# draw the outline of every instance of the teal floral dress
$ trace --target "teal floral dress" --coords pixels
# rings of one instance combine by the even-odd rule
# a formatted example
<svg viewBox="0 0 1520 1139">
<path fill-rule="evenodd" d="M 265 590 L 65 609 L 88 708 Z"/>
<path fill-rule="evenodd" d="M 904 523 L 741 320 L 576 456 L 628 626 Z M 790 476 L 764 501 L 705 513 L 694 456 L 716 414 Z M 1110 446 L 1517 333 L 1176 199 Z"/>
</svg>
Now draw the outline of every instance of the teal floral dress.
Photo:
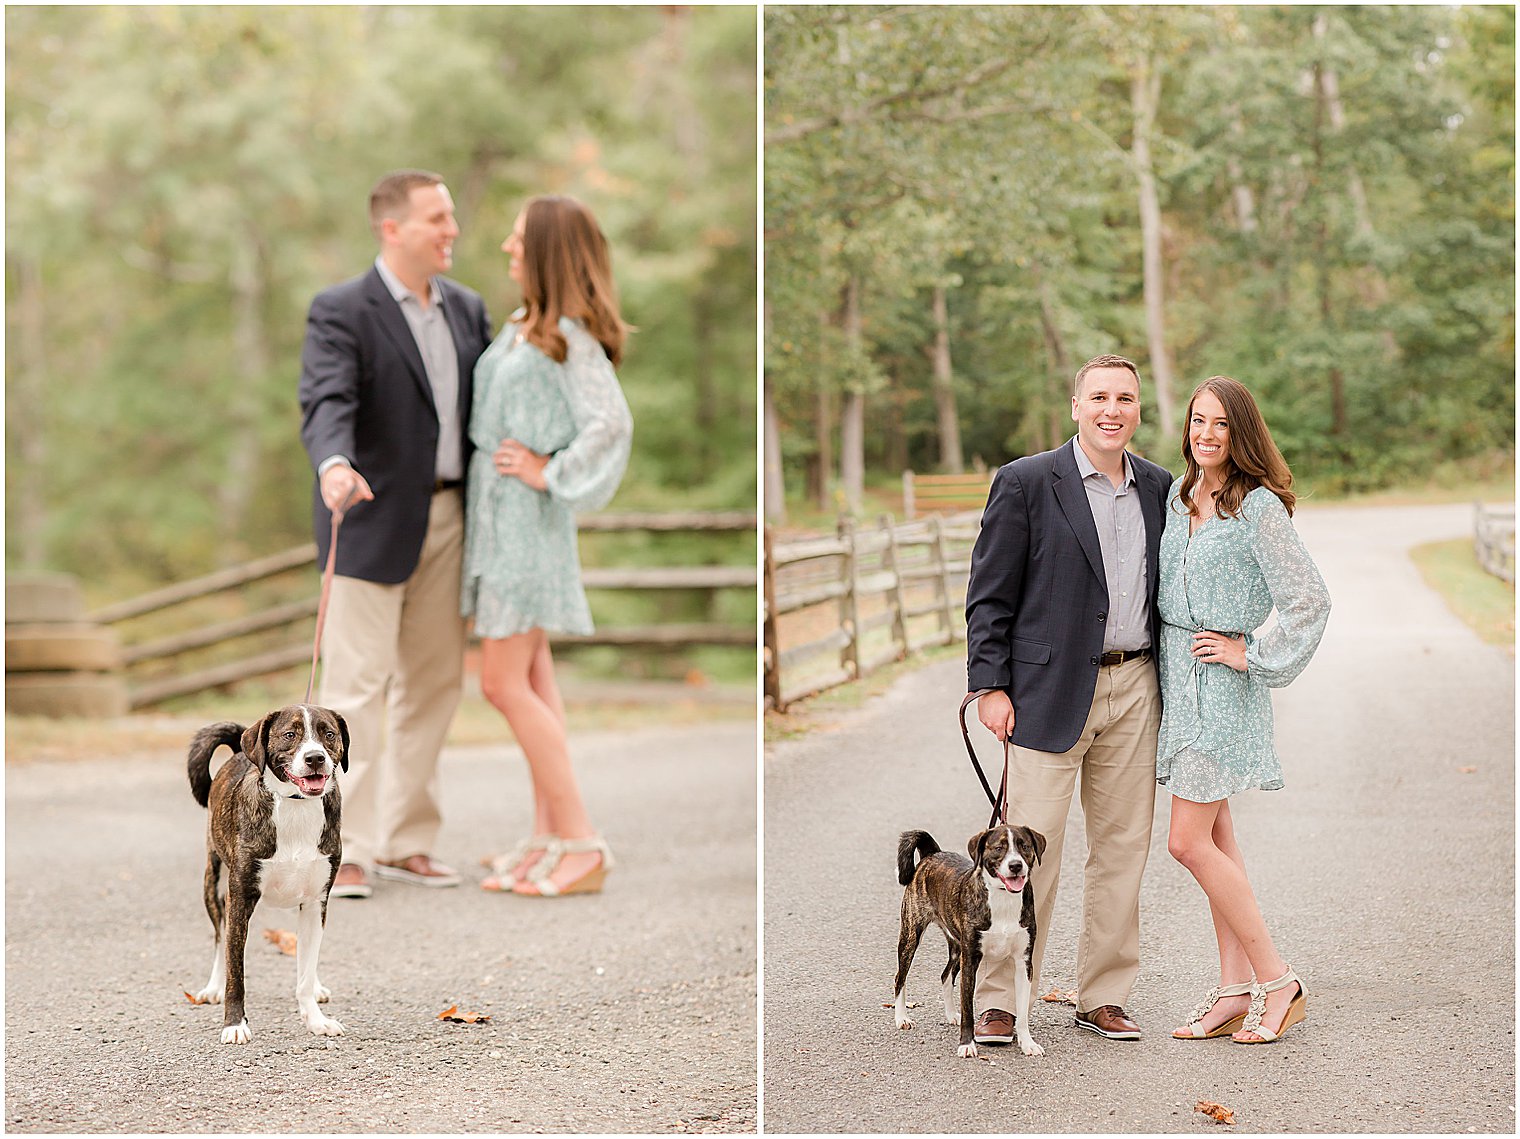
<svg viewBox="0 0 1520 1139">
<path fill-rule="evenodd" d="M 1190 536 L 1187 510 L 1179 498 L 1180 478 L 1169 491 L 1166 522 L 1161 544 L 1158 606 L 1161 623 L 1160 667 L 1163 710 L 1157 756 L 1157 781 L 1179 797 L 1198 803 L 1214 802 L 1249 788 L 1282 789 L 1282 769 L 1273 745 L 1273 720 L 1269 689 L 1288 685 L 1306 666 L 1320 643 L 1332 605 L 1323 578 L 1305 549 L 1280 498 L 1262 486 L 1245 495 L 1238 518 L 1209 518 Z M 1241 673 L 1222 663 L 1203 662 L 1191 656 L 1192 634 L 1205 630 L 1247 636 L 1247 672 Z M 1278 625 L 1261 638 L 1254 634 L 1276 607 Z"/>
<path fill-rule="evenodd" d="M 567 341 L 567 359 L 560 364 L 518 336 L 518 325 L 509 323 L 476 363 L 469 435 L 476 448 L 469 463 L 461 609 L 481 638 L 503 638 L 536 629 L 585 636 L 595 631 L 581 580 L 574 513 L 602 508 L 614 495 L 630 457 L 632 426 L 630 411 L 610 362 L 599 342 L 579 323 L 563 317 L 558 324 Z M 491 458 L 503 438 L 511 437 L 536 453 L 552 455 L 544 471 L 547 490 L 535 490 L 516 477 L 498 475 Z"/>
</svg>

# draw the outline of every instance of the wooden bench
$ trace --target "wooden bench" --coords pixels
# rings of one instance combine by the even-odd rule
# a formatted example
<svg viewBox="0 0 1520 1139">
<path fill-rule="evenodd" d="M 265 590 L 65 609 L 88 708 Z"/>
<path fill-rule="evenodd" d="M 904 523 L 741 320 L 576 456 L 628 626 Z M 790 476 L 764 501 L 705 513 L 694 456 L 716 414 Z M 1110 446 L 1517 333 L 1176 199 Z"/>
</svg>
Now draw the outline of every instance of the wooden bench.
<svg viewBox="0 0 1520 1139">
<path fill-rule="evenodd" d="M 976 472 L 961 474 L 922 474 L 906 469 L 903 473 L 903 506 L 905 520 L 912 520 L 924 513 L 961 511 L 982 508 L 986 503 L 993 471 Z"/>
</svg>

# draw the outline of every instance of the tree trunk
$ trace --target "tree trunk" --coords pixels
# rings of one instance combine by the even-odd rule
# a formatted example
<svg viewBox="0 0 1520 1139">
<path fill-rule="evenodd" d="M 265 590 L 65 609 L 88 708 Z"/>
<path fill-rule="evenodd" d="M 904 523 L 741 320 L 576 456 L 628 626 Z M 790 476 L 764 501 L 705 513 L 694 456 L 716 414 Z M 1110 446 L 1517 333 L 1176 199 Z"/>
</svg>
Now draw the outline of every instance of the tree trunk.
<svg viewBox="0 0 1520 1139">
<path fill-rule="evenodd" d="M 819 510 L 828 511 L 831 507 L 829 488 L 833 470 L 833 449 L 832 440 L 833 428 L 832 395 L 824 369 L 820 367 L 817 372 L 816 409 L 814 420 L 814 462 L 812 467 L 814 500 Z M 827 313 L 819 312 L 820 344 L 827 343 L 830 320 Z"/>
<path fill-rule="evenodd" d="M 1132 156 L 1137 176 L 1143 252 L 1143 282 L 1147 332 L 1160 432 L 1163 442 L 1178 438 L 1178 429 L 1173 410 L 1172 387 L 1172 368 L 1165 339 L 1163 266 L 1161 244 L 1161 214 L 1151 151 L 1151 138 L 1159 105 L 1161 76 L 1153 57 L 1143 53 L 1137 60 L 1132 81 L 1132 107 L 1134 122 Z"/>
<path fill-rule="evenodd" d="M 1231 155 L 1227 160 L 1226 166 L 1232 189 L 1232 197 L 1238 230 L 1243 234 L 1253 234 L 1257 228 L 1254 195 L 1250 185 L 1245 180 L 1242 166 L 1238 157 Z M 1238 111 L 1232 116 L 1231 133 L 1236 140 L 1244 139 L 1245 133 L 1244 123 Z"/>
<path fill-rule="evenodd" d="M 272 373 L 271 354 L 263 318 L 265 291 L 258 235 L 248 226 L 235 237 L 228 279 L 232 295 L 233 338 L 231 368 L 234 378 L 226 411 L 231 426 L 221 482 L 217 490 L 220 563 L 228 565 L 246 555 L 247 522 L 259 465 L 259 392 Z"/>
<path fill-rule="evenodd" d="M 936 285 L 933 290 L 932 308 L 935 331 L 932 353 L 932 387 L 938 422 L 939 468 L 942 473 L 959 474 L 965 470 L 953 382 L 947 309 L 946 291 L 943 285 Z"/>
<path fill-rule="evenodd" d="M 18 535 L 21 569 L 35 573 L 47 568 L 47 450 L 46 410 L 49 385 L 44 295 L 40 261 L 23 255 L 13 261 L 17 283 L 16 310 L 18 322 L 17 382 L 9 389 L 13 399 L 7 401 L 7 415 L 12 425 L 21 428 L 13 434 L 17 446 L 15 516 L 9 529 Z"/>
<path fill-rule="evenodd" d="M 865 397 L 858 380 L 847 387 L 841 416 L 840 471 L 845 510 L 852 515 L 859 514 L 863 494 Z M 859 360 L 864 352 L 860 305 L 859 278 L 852 272 L 847 280 L 842 313 L 847 349 L 852 360 Z"/>
<path fill-rule="evenodd" d="M 1312 134 L 1314 169 L 1311 191 L 1315 199 L 1316 224 L 1314 246 L 1316 286 L 1322 326 L 1330 339 L 1334 338 L 1334 327 L 1329 256 L 1328 207 L 1324 182 L 1324 141 L 1327 100 L 1324 86 L 1321 80 L 1321 64 L 1317 59 L 1313 67 L 1315 100 Z M 1341 457 L 1345 457 L 1344 442 L 1347 424 L 1343 373 L 1339 367 L 1332 365 L 1328 376 L 1332 408 L 1332 433 Z"/>
<path fill-rule="evenodd" d="M 762 386 L 763 414 L 763 469 L 762 490 L 765 519 L 779 525 L 784 525 L 786 520 L 785 492 L 779 424 L 768 377 L 763 377 Z M 766 340 L 769 340 L 770 306 L 767 298 L 763 306 L 766 329 Z"/>
<path fill-rule="evenodd" d="M 1057 322 L 1047 282 L 1037 262 L 1034 269 L 1040 312 L 1041 325 L 1051 373 L 1056 379 L 1048 401 L 1042 400 L 1049 410 L 1038 422 L 1042 429 L 1041 436 L 1035 440 L 1036 450 L 1052 450 L 1061 441 L 1061 410 L 1067 406 L 1067 396 L 1075 372 Z"/>
</svg>

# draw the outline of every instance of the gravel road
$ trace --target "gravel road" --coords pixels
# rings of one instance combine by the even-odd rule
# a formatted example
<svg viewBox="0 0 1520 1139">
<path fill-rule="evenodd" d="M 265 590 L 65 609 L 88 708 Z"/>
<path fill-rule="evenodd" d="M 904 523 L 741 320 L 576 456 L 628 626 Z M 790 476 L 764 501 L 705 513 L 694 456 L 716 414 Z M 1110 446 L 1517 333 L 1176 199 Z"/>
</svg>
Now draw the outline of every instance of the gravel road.
<svg viewBox="0 0 1520 1139">
<path fill-rule="evenodd" d="M 341 1038 L 314 1038 L 299 1023 L 294 1000 L 294 961 L 260 936 L 264 928 L 294 929 L 292 914 L 256 914 L 248 949 L 250 1045 L 220 1045 L 220 1006 L 191 1006 L 182 994 L 204 985 L 212 954 L 212 934 L 200 899 L 205 820 L 188 791 L 183 752 L 58 763 L 6 763 L 5 1084 L 7 1132 L 656 1132 L 744 1132 L 756 1127 L 756 841 L 754 724 L 733 719 L 696 726 L 577 735 L 571 745 L 589 804 L 620 860 L 603 894 L 547 902 L 478 891 L 478 855 L 507 846 L 530 822 L 529 785 L 520 753 L 509 747 L 451 748 L 441 763 L 445 824 L 437 856 L 466 873 L 460 888 L 433 890 L 383 882 L 369 900 L 332 900 L 320 973 L 334 997 L 326 1009 L 348 1028 Z M 489 1024 L 453 1024 L 436 1018 L 449 1007 L 490 1014 Z"/>
<path fill-rule="evenodd" d="M 926 935 L 908 990 L 922 1005 L 913 1031 L 896 1031 L 890 1010 L 899 899 L 894 862 L 898 832 L 920 826 L 954 849 L 985 822 L 987 807 L 965 756 L 954 717 L 965 680 L 961 661 L 942 661 L 908 676 L 828 731 L 773 746 L 766 757 L 764 1114 L 766 1133 L 1213 1132 L 1220 1126 L 1193 1109 L 1199 1099 L 1233 1108 L 1236 1132 L 1514 1133 L 1515 668 L 1511 655 L 1481 643 L 1422 583 L 1406 552 L 1414 544 L 1470 534 L 1470 507 L 1307 508 L 1296 521 L 1329 584 L 1336 608 L 1315 662 L 1292 686 L 1275 694 L 1286 790 L 1248 793 L 1231 802 L 1252 879 L 1277 944 L 1307 982 L 1310 1018 L 1279 1045 L 1246 1049 L 1225 1041 L 1173 1042 L 1167 1035 L 1215 979 L 1214 942 L 1202 893 L 1164 849 L 1170 802 L 1161 797 L 1142 899 L 1142 971 L 1129 1008 L 1147 1033 L 1140 1043 L 1114 1043 L 1072 1028 L 1070 1007 L 1036 1001 L 1031 1027 L 1047 1054 L 1027 1059 L 1011 1048 L 987 1049 L 977 1062 L 955 1057 L 953 1029 L 936 1021 L 941 939 Z M 1072 988 L 1084 842 L 1074 809 L 1042 989 Z M 996 745 L 972 722 L 988 766 Z"/>
</svg>

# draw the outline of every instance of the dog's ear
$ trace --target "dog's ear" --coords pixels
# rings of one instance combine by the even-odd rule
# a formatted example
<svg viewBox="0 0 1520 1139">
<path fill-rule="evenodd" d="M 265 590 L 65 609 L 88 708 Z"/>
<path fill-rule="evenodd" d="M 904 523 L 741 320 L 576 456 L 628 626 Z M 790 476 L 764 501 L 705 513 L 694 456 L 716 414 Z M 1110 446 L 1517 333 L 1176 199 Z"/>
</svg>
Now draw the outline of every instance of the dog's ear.
<svg viewBox="0 0 1520 1139">
<path fill-rule="evenodd" d="M 1047 841 L 1044 835 L 1026 826 L 1019 828 L 1028 838 L 1033 847 L 1035 855 L 1034 861 L 1039 864 L 1047 847 Z"/>
<path fill-rule="evenodd" d="M 339 759 L 341 770 L 347 772 L 349 767 L 348 752 L 349 752 L 350 736 L 348 726 L 344 717 L 335 710 L 328 709 L 337 724 L 341 742 L 341 754 Z"/>
<path fill-rule="evenodd" d="M 241 750 L 262 774 L 266 766 L 268 751 L 268 734 L 277 713 L 271 712 L 256 723 L 244 730 L 241 739 Z"/>
<path fill-rule="evenodd" d="M 968 842 L 968 854 L 974 865 L 980 866 L 985 850 L 986 842 L 991 834 L 991 830 L 985 830 L 973 836 Z"/>
</svg>

